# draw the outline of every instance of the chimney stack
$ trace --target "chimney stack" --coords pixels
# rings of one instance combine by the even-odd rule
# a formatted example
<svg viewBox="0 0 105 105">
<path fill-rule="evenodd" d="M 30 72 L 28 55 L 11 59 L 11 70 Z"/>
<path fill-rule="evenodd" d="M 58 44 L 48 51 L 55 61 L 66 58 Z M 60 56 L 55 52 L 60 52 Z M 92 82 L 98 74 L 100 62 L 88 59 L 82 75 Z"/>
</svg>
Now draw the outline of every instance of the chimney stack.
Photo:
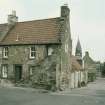
<svg viewBox="0 0 105 105">
<path fill-rule="evenodd" d="M 85 56 L 89 56 L 89 52 L 87 50 L 85 53 Z"/>
<path fill-rule="evenodd" d="M 15 25 L 16 23 L 17 21 L 18 23 L 18 17 L 16 15 L 16 10 L 15 12 L 13 9 L 12 14 L 8 15 L 8 25 Z"/>
<path fill-rule="evenodd" d="M 61 17 L 69 17 L 70 9 L 69 10 L 68 4 L 63 4 L 65 5 L 61 6 Z"/>
</svg>

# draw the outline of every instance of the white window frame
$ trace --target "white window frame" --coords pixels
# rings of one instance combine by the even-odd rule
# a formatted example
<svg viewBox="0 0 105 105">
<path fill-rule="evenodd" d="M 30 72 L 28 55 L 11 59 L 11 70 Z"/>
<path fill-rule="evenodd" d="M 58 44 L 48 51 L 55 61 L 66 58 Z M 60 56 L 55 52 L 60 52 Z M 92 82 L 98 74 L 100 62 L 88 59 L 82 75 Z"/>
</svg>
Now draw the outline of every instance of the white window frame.
<svg viewBox="0 0 105 105">
<path fill-rule="evenodd" d="M 8 58 L 8 47 L 4 47 L 3 50 L 3 58 Z"/>
<path fill-rule="evenodd" d="M 8 69 L 7 65 L 2 65 L 2 78 L 7 78 L 8 76 Z"/>
<path fill-rule="evenodd" d="M 29 69 L 29 74 L 30 76 L 33 75 L 33 71 L 35 70 L 35 68 L 34 70 L 35 66 L 30 66 Z"/>
<path fill-rule="evenodd" d="M 30 49 L 30 58 L 33 59 L 36 57 L 36 47 L 34 46 L 31 46 Z M 35 50 L 32 50 L 33 47 L 34 47 Z M 32 56 L 32 52 L 33 54 L 35 56 Z"/>
<path fill-rule="evenodd" d="M 48 56 L 52 55 L 53 51 L 53 48 L 49 47 L 48 48 Z"/>
<path fill-rule="evenodd" d="M 65 47 L 65 52 L 68 53 L 68 44 L 66 42 Z"/>
</svg>

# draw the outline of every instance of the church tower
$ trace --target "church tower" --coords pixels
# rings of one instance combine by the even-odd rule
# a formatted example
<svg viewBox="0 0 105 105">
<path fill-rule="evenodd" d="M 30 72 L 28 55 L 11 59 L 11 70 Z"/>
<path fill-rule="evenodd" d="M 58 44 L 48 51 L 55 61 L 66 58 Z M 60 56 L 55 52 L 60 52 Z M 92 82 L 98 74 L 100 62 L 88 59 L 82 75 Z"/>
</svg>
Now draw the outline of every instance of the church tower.
<svg viewBox="0 0 105 105">
<path fill-rule="evenodd" d="M 78 39 L 76 47 L 75 54 L 75 55 L 77 58 L 77 60 L 82 67 L 82 50 L 79 38 Z"/>
</svg>

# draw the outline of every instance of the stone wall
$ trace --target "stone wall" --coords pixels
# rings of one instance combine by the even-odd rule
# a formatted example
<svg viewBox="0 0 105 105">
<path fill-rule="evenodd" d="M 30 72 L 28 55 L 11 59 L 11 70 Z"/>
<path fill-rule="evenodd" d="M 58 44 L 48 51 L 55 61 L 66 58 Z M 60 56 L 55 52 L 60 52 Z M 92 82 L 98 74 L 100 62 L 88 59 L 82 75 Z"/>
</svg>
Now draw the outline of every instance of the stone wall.
<svg viewBox="0 0 105 105">
<path fill-rule="evenodd" d="M 62 19 L 63 19 L 65 20 L 61 22 L 61 44 L 62 42 L 61 51 L 61 77 L 60 82 L 61 80 L 60 85 L 62 86 L 60 86 L 63 90 L 67 88 L 71 88 L 71 82 L 70 77 L 71 79 L 70 75 L 71 77 L 71 67 L 72 69 L 71 65 L 71 61 L 72 47 L 72 43 L 70 29 L 69 13 L 70 11 L 68 7 L 67 6 L 63 6 L 65 7 L 62 7 L 61 12 Z"/>
<path fill-rule="evenodd" d="M 85 52 L 85 55 L 83 59 L 84 61 L 84 68 L 86 72 L 87 70 L 88 78 L 88 82 L 91 82 L 95 80 L 96 78 L 97 70 L 97 66 L 95 61 L 90 57 L 88 52 Z"/>
<path fill-rule="evenodd" d="M 34 66 L 39 62 L 44 59 L 47 55 L 47 53 L 46 46 L 44 45 L 37 45 L 36 48 L 37 53 L 36 51 L 36 57 L 34 59 L 30 59 L 29 55 L 30 51 L 30 49 L 31 45 L 23 45 L 21 46 L 7 46 L 9 50 L 8 53 L 8 57 L 7 59 L 2 57 L 2 53 L 0 55 L 0 63 L 3 64 L 7 64 L 8 66 L 8 78 L 14 78 L 14 65 L 17 64 L 22 65 L 23 71 L 22 76 L 23 78 L 27 78 L 28 74 L 29 70 L 28 72 L 29 67 L 27 66 L 31 65 L 35 65 Z M 1 51 L 2 52 L 3 47 L 0 47 Z"/>
<path fill-rule="evenodd" d="M 53 86 L 58 87 L 59 87 L 60 73 L 59 74 L 60 70 L 60 57 L 61 57 L 60 55 L 61 47 L 62 46 L 54 44 L 56 45 L 35 45 L 36 49 L 36 55 L 35 59 L 30 59 L 29 57 L 30 53 L 30 49 L 31 45 L 12 46 L 7 46 L 9 50 L 8 52 L 9 54 L 8 53 L 8 58 L 6 59 L 5 60 L 2 56 L 2 51 L 3 47 L 0 47 L 0 52 L 1 50 L 0 57 L 0 61 L 1 65 L 0 67 L 1 69 L 3 64 L 7 64 L 8 66 L 8 79 L 15 80 L 15 74 L 14 65 L 22 65 L 22 82 L 24 83 L 25 81 L 32 82 L 32 83 L 34 86 L 39 83 L 41 84 L 41 83 L 45 85 L 43 86 L 50 85 L 50 87 L 53 83 Z M 35 68 L 32 75 L 30 77 L 29 68 L 30 66 L 34 66 Z M 48 48 L 52 49 L 52 53 L 51 51 L 49 56 L 48 54 Z"/>
<path fill-rule="evenodd" d="M 59 86 L 60 72 L 60 65 L 59 63 L 60 61 L 59 48 L 55 48 L 52 54 L 53 55 L 48 56 L 38 64 L 35 68 L 36 69 L 31 77 L 31 80 L 34 87 L 37 87 L 42 86 L 43 88 L 50 89 L 56 89 L 60 88 Z"/>
</svg>

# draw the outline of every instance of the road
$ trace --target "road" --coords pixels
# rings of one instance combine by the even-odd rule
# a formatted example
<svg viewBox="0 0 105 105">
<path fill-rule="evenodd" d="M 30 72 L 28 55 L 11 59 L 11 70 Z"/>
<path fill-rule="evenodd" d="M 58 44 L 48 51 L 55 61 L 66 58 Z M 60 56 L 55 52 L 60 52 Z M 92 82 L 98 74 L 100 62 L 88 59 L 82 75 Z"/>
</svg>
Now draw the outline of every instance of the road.
<svg viewBox="0 0 105 105">
<path fill-rule="evenodd" d="M 103 79 L 99 78 L 98 80 L 92 83 L 88 84 L 88 86 L 86 87 L 81 88 L 72 90 L 72 91 L 59 92 L 53 93 L 49 92 L 51 93 L 42 93 L 37 90 L 28 88 L 21 88 L 5 87 L 0 87 L 0 105 L 105 105 L 105 79 Z"/>
</svg>

